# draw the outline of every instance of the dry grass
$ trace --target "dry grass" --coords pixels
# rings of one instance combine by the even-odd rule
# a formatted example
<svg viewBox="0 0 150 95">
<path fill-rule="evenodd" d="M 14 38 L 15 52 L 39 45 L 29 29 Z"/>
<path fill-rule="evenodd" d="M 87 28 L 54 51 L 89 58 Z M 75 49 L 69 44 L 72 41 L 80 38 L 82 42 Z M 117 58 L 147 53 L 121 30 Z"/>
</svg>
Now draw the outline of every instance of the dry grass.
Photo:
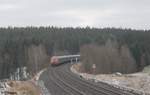
<svg viewBox="0 0 150 95">
<path fill-rule="evenodd" d="M 28 81 L 23 81 L 25 82 L 21 81 L 23 82 L 19 81 L 11 81 L 9 82 L 8 83 L 8 84 L 11 88 L 7 91 L 13 92 L 17 92 L 17 95 L 40 95 L 40 92 L 38 87 L 37 87 L 32 83 Z"/>
</svg>

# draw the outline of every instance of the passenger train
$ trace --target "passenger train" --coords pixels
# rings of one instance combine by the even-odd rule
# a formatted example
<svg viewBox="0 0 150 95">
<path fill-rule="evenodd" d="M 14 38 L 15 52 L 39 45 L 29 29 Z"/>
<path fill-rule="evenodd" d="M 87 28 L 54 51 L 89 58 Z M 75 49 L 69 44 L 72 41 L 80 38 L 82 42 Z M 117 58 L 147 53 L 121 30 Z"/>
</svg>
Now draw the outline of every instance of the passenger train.
<svg viewBox="0 0 150 95">
<path fill-rule="evenodd" d="M 50 62 L 52 66 L 55 66 L 65 63 L 76 61 L 76 62 L 80 60 L 80 55 L 66 55 L 64 56 L 55 56 L 51 57 Z"/>
</svg>

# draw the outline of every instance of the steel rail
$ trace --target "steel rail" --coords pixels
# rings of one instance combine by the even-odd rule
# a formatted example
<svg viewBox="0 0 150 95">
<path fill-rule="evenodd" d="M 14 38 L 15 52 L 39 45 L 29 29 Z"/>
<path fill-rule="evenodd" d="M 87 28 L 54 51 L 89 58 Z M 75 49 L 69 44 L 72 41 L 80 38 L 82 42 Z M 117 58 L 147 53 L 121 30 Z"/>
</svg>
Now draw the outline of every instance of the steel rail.
<svg viewBox="0 0 150 95">
<path fill-rule="evenodd" d="M 52 75 L 55 80 L 56 82 L 57 80 L 57 84 L 61 85 L 64 89 L 69 89 L 67 90 L 69 94 L 70 93 L 73 95 L 87 95 L 85 93 L 75 88 L 66 82 L 61 79 L 62 78 L 57 75 L 57 71 L 53 69 L 52 71 Z M 69 92 L 69 90 L 70 90 L 70 91 Z"/>
</svg>

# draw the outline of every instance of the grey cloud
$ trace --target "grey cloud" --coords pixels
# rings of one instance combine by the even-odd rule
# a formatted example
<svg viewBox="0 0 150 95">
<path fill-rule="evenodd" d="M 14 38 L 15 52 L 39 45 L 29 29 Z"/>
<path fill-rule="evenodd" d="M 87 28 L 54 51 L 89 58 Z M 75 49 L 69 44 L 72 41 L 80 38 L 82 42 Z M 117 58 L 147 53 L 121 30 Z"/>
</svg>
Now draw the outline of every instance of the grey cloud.
<svg viewBox="0 0 150 95">
<path fill-rule="evenodd" d="M 26 26 L 33 25 L 38 26 L 42 25 L 69 26 L 75 26 L 73 27 L 80 26 L 87 26 L 87 25 L 95 27 L 125 27 L 129 28 L 146 29 L 150 29 L 148 25 L 149 24 L 150 24 L 149 18 L 150 14 L 150 5 L 149 7 L 150 1 L 148 0 L 0 0 L 0 26 L 9 26 L 7 25 L 16 26 Z"/>
</svg>

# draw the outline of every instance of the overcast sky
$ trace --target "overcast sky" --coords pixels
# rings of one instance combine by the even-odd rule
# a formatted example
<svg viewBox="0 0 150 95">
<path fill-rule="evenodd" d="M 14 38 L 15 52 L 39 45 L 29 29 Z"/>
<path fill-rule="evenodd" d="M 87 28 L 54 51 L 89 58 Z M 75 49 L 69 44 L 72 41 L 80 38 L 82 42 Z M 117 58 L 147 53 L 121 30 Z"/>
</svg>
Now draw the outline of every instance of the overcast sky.
<svg viewBox="0 0 150 95">
<path fill-rule="evenodd" d="M 68 27 L 72 26 L 75 27 L 79 26 L 83 27 L 85 26 L 98 27 L 98 28 L 103 27 L 121 27 L 125 28 L 144 29 L 150 29 L 150 0 L 0 0 L 0 27 L 15 26 L 52 26 L 50 25 L 57 26 Z"/>
</svg>

